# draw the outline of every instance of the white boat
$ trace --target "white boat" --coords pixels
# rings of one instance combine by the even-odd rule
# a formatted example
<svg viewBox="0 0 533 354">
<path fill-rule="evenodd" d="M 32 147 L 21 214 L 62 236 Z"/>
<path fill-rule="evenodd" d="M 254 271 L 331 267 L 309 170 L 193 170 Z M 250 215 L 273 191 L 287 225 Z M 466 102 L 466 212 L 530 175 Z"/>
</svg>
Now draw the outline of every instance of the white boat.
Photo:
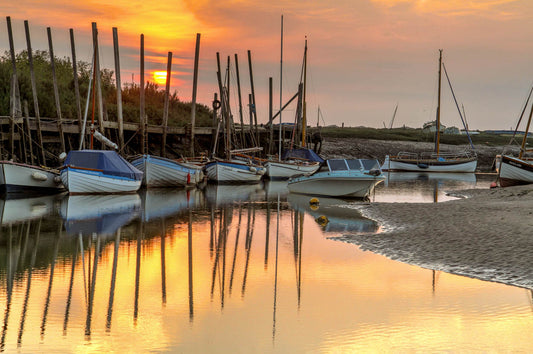
<svg viewBox="0 0 533 354">
<path fill-rule="evenodd" d="M 206 173 L 208 180 L 217 183 L 259 183 L 262 177 L 265 173 L 265 168 L 259 165 L 251 163 L 246 163 L 234 160 L 226 160 L 216 159 L 207 163 L 206 164 Z"/>
<path fill-rule="evenodd" d="M 501 187 L 506 187 L 516 185 L 530 184 L 533 183 L 533 160 L 529 158 L 508 156 L 509 155 L 502 155 L 499 170 L 499 183 Z"/>
<path fill-rule="evenodd" d="M 328 159 L 320 170 L 309 176 L 302 176 L 288 180 L 288 188 L 291 193 L 307 194 L 337 197 L 366 198 L 374 190 L 375 186 L 387 178 L 381 172 L 378 160 L 356 159 Z"/>
<path fill-rule="evenodd" d="M 141 200 L 138 194 L 134 193 L 133 194 L 111 195 L 68 195 L 62 200 L 60 208 L 60 214 L 64 222 L 67 234 L 72 235 L 91 235 L 95 234 L 102 235 L 109 235 L 113 234 L 120 228 L 139 216 L 141 208 Z"/>
<path fill-rule="evenodd" d="M 418 172 L 436 172 L 459 173 L 474 173 L 477 167 L 477 156 L 473 153 L 468 151 L 457 153 L 439 153 L 431 152 L 419 153 L 401 152 L 394 156 L 387 155 L 381 167 L 383 171 Z"/>
<path fill-rule="evenodd" d="M 45 193 L 58 193 L 65 190 L 60 178 L 58 170 L 48 169 L 30 165 L 8 161 L 0 161 L 0 188 L 3 193 L 26 193 L 30 192 Z"/>
<path fill-rule="evenodd" d="M 265 163 L 266 172 L 266 176 L 270 179 L 289 179 L 289 178 L 301 175 L 309 175 L 317 171 L 320 167 L 320 162 L 303 161 L 289 160 L 283 160 L 281 161 L 269 161 Z"/>
<path fill-rule="evenodd" d="M 130 193 L 135 192 L 140 188 L 142 180 L 143 173 L 137 169 L 114 151 L 108 150 L 74 150 L 69 152 L 62 168 L 61 173 L 61 178 L 63 183 L 71 194 L 99 194 L 122 193 Z"/>
<path fill-rule="evenodd" d="M 457 172 L 470 173 L 475 172 L 477 165 L 477 155 L 474 151 L 448 152 L 441 152 L 440 147 L 441 123 L 440 119 L 441 95 L 441 70 L 443 66 L 442 59 L 442 50 L 440 50 L 439 60 L 438 99 L 435 126 L 435 151 L 418 153 L 414 152 L 400 152 L 395 156 L 391 156 L 387 155 L 384 162 L 380 168 L 384 171 L 398 171 L 409 172 L 413 171 L 420 172 Z M 465 122 L 460 112 L 461 118 L 466 127 Z M 469 144 L 473 147 L 471 140 Z"/>
<path fill-rule="evenodd" d="M 148 187 L 168 187 L 189 186 L 193 186 L 197 184 L 203 179 L 204 175 L 201 166 L 182 163 L 166 158 L 150 155 L 142 155 L 135 158 L 131 161 L 131 164 L 144 173 L 142 184 Z"/>
</svg>

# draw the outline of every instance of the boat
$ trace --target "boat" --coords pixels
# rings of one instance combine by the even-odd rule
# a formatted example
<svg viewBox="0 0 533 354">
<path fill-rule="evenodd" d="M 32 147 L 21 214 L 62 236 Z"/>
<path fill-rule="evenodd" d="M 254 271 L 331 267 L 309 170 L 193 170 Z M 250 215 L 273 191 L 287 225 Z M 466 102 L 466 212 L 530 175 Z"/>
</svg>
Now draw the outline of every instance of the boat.
<svg viewBox="0 0 533 354">
<path fill-rule="evenodd" d="M 306 194 L 324 196 L 354 198 L 367 198 L 373 191 L 376 185 L 384 181 L 386 178 L 382 173 L 378 161 L 373 159 L 327 159 L 320 169 L 312 175 L 293 178 L 288 181 L 288 188 L 291 193 Z"/>
<path fill-rule="evenodd" d="M 138 169 L 143 172 L 143 176 L 142 185 L 149 187 L 172 187 L 193 186 L 201 182 L 204 176 L 203 167 L 184 163 L 173 160 L 167 158 L 144 154 L 131 159 L 131 164 Z"/>
<path fill-rule="evenodd" d="M 383 171 L 391 171 L 444 172 L 457 172 L 470 173 L 475 172 L 477 165 L 477 155 L 474 150 L 470 150 L 455 152 L 441 152 L 440 148 L 441 122 L 440 124 L 441 78 L 441 73 L 444 65 L 442 62 L 442 50 L 439 50 L 439 72 L 438 100 L 435 129 L 435 146 L 434 151 L 418 153 L 414 152 L 400 152 L 395 156 L 386 156 L 384 162 L 381 167 Z M 468 135 L 467 126 L 459 110 L 459 112 Z M 473 149 L 473 145 L 470 140 L 470 144 Z"/>
<path fill-rule="evenodd" d="M 62 167 L 60 176 L 63 183 L 68 190 L 70 194 L 96 194 L 119 193 L 131 193 L 135 192 L 140 188 L 142 181 L 143 173 L 128 162 L 115 151 L 111 150 L 72 150 L 68 154 Z"/>
<path fill-rule="evenodd" d="M 209 181 L 221 184 L 242 183 L 242 184 L 259 183 L 265 172 L 265 168 L 255 163 L 236 160 L 228 160 L 216 158 L 211 161 L 207 162 L 205 166 L 207 176 Z"/>
<path fill-rule="evenodd" d="M 9 161 L 0 161 L 0 189 L 2 194 L 9 193 L 19 193 L 27 195 L 27 193 L 59 193 L 65 190 L 60 178 L 59 170 L 46 168 L 20 163 Z"/>
<path fill-rule="evenodd" d="M 519 119 L 512 139 L 508 146 L 506 146 L 502 154 L 497 155 L 495 159 L 495 166 L 498 173 L 498 182 L 501 187 L 529 184 L 533 183 L 533 157 L 531 154 L 533 150 L 532 148 L 527 148 L 528 144 L 527 139 L 528 138 L 531 121 L 533 114 L 533 105 L 532 103 L 529 116 L 518 153 L 516 155 L 516 145 L 511 145 L 518 131 L 518 128 L 522 119 L 522 115 Z M 522 113 L 526 110 L 529 100 L 529 96 Z M 533 91 L 533 87 L 530 92 L 530 96 Z"/>
<path fill-rule="evenodd" d="M 309 175 L 315 172 L 320 168 L 321 164 L 324 160 L 318 156 L 315 152 L 306 147 L 306 135 L 305 131 L 306 121 L 306 105 L 305 101 L 306 83 L 307 55 L 307 39 L 305 43 L 303 67 L 303 82 L 299 85 L 304 89 L 298 91 L 302 96 L 302 100 L 303 104 L 299 107 L 297 115 L 299 121 L 301 121 L 301 147 L 296 149 L 290 149 L 281 154 L 282 135 L 281 113 L 283 108 L 280 108 L 279 141 L 280 146 L 279 148 L 280 152 L 278 156 L 278 160 L 270 160 L 265 163 L 266 172 L 265 176 L 269 179 L 273 180 L 280 179 L 288 179 L 292 177 L 303 175 Z M 282 100 L 280 96 L 280 102 Z"/>
</svg>

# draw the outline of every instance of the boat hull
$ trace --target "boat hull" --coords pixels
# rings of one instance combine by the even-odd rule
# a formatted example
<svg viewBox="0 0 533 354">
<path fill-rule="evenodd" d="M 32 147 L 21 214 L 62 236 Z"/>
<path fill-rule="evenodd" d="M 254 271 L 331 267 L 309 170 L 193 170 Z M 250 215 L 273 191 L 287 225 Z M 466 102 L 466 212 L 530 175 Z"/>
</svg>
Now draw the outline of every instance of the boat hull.
<svg viewBox="0 0 533 354">
<path fill-rule="evenodd" d="M 476 172 L 477 164 L 477 159 L 461 159 L 441 161 L 434 159 L 427 159 L 415 160 L 394 158 L 387 155 L 384 162 L 380 168 L 384 171 L 398 171 L 409 172 L 413 171 L 418 172 L 445 172 L 468 173 Z"/>
<path fill-rule="evenodd" d="M 272 180 L 279 179 L 289 179 L 289 178 L 301 175 L 309 175 L 317 171 L 320 167 L 320 163 L 295 163 L 279 161 L 270 161 L 265 163 L 266 173 L 267 178 Z"/>
<path fill-rule="evenodd" d="M 229 161 L 213 161 L 206 164 L 206 173 L 209 181 L 216 183 L 228 184 L 235 183 L 259 183 L 264 173 L 264 168 L 259 166 L 245 164 Z"/>
<path fill-rule="evenodd" d="M 44 169 L 40 167 L 6 161 L 2 161 L 0 164 L 0 188 L 3 193 L 24 193 L 28 192 L 37 193 L 57 193 L 65 190 L 65 188 L 61 182 L 58 172 Z"/>
<path fill-rule="evenodd" d="M 516 185 L 530 184 L 533 183 L 533 161 L 529 161 L 509 156 L 503 155 L 501 158 L 501 162 L 499 168 L 499 182 L 501 187 L 506 187 Z"/>
<path fill-rule="evenodd" d="M 386 179 L 383 175 L 374 176 L 361 173 L 342 173 L 320 172 L 313 175 L 300 177 L 290 180 L 288 184 L 288 190 L 292 193 L 337 197 L 360 198 L 365 198 L 374 191 L 375 186 Z"/>
<path fill-rule="evenodd" d="M 148 187 L 168 187 L 193 186 L 200 182 L 204 176 L 201 168 L 192 168 L 175 161 L 150 155 L 144 155 L 132 161 L 131 164 L 144 173 L 142 184 Z"/>
<path fill-rule="evenodd" d="M 79 169 L 71 167 L 65 167 L 61 172 L 61 180 L 71 194 L 102 194 L 125 193 L 134 193 L 140 188 L 142 180 L 137 180 L 129 178 L 106 175 L 103 172 L 83 169 Z"/>
</svg>

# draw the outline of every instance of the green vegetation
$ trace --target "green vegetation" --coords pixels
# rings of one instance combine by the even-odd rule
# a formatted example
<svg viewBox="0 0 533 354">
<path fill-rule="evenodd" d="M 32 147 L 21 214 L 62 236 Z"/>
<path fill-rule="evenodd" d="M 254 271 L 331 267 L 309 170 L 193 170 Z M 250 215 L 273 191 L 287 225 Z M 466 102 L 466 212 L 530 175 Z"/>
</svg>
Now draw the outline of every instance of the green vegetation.
<svg viewBox="0 0 533 354">
<path fill-rule="evenodd" d="M 324 127 L 320 130 L 323 137 L 338 138 L 352 138 L 369 139 L 399 141 L 429 142 L 434 141 L 434 133 L 426 132 L 421 129 L 405 128 L 397 128 L 391 129 L 379 128 L 379 129 L 363 127 L 350 128 L 328 127 Z M 489 146 L 498 146 L 507 145 L 511 139 L 511 135 L 504 135 L 482 132 L 471 136 L 473 144 L 483 144 Z M 455 134 L 441 134 L 440 142 L 444 144 L 459 145 L 468 144 L 468 140 L 467 136 L 463 134 L 459 135 Z"/>
<path fill-rule="evenodd" d="M 40 117 L 57 118 L 53 86 L 53 80 L 49 53 L 45 51 L 34 51 L 33 56 L 33 64 L 37 87 L 37 95 L 39 106 Z M 62 118 L 77 120 L 77 112 L 72 63 L 69 58 L 56 58 L 54 62 L 60 100 Z M 145 110 L 149 124 L 162 124 L 165 95 L 164 89 L 160 89 L 157 84 L 149 82 L 145 85 Z M 29 116 L 35 116 L 27 50 L 16 54 L 16 63 L 21 101 L 28 100 Z M 9 52 L 0 57 L 0 116 L 8 116 L 10 112 L 10 103 L 12 68 L 12 64 Z M 113 70 L 102 69 L 100 74 L 106 119 L 110 121 L 117 121 L 116 89 Z M 140 89 L 137 84 L 124 85 L 122 90 L 123 106 L 123 116 L 125 122 L 139 122 L 140 112 Z M 168 126 L 185 126 L 190 122 L 191 104 L 180 101 L 176 91 L 169 95 L 169 111 Z M 92 64 L 81 61 L 77 63 L 82 115 L 84 110 Z M 212 112 L 207 106 L 196 103 L 196 126 L 211 126 Z"/>
</svg>

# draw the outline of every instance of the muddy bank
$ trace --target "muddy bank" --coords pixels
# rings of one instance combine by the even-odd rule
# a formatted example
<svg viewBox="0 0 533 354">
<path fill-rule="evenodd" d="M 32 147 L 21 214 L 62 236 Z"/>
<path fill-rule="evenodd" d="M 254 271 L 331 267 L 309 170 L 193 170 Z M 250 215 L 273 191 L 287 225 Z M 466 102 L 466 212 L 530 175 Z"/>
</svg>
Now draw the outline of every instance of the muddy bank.
<svg viewBox="0 0 533 354">
<path fill-rule="evenodd" d="M 376 158 L 382 163 L 386 155 L 394 155 L 402 151 L 419 152 L 428 151 L 432 151 L 434 147 L 434 143 L 424 142 L 392 141 L 352 138 L 324 138 L 321 155 L 326 158 L 337 158 L 341 157 L 354 158 Z M 495 147 L 478 144 L 474 146 L 478 156 L 478 166 L 477 170 L 481 172 L 487 172 L 491 171 L 495 156 L 502 152 L 503 147 Z M 451 145 L 441 144 L 440 148 L 442 152 L 451 152 L 469 149 L 469 145 Z"/>
</svg>

